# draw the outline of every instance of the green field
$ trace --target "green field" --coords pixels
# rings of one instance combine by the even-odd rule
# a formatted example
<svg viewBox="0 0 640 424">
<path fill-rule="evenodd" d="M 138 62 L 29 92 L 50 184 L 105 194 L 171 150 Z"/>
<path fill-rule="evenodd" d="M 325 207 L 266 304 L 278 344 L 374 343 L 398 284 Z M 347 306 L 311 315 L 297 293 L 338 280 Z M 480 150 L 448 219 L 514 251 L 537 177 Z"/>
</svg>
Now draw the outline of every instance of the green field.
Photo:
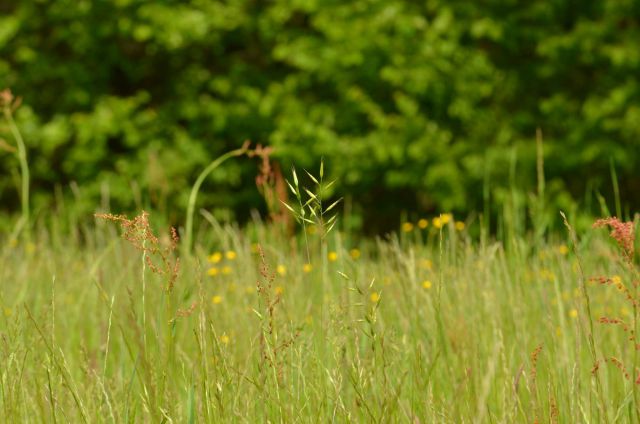
<svg viewBox="0 0 640 424">
<path fill-rule="evenodd" d="M 636 250 L 640 203 L 640 1 L 366 0 L 101 0 L 0 0 L 0 424 L 43 423 L 559 423 L 640 423 L 640 257 Z"/>
<path fill-rule="evenodd" d="M 397 235 L 362 242 L 337 229 L 323 237 L 322 228 L 306 227 L 306 237 L 290 237 L 278 226 L 255 222 L 244 229 L 203 221 L 192 254 L 179 246 L 172 251 L 169 230 L 157 228 L 151 236 L 145 220 L 125 221 L 128 240 L 122 239 L 123 228 L 104 219 L 64 232 L 58 218 L 34 231 L 32 243 L 3 240 L 0 254 L 0 415 L 4 422 L 598 422 L 638 422 L 637 357 L 633 332 L 637 327 L 637 272 L 602 228 L 578 234 L 576 246 L 568 236 L 552 240 L 517 233 L 503 240 L 471 236 L 481 225 L 470 220 L 464 225 L 447 215 L 400 226 Z"/>
</svg>

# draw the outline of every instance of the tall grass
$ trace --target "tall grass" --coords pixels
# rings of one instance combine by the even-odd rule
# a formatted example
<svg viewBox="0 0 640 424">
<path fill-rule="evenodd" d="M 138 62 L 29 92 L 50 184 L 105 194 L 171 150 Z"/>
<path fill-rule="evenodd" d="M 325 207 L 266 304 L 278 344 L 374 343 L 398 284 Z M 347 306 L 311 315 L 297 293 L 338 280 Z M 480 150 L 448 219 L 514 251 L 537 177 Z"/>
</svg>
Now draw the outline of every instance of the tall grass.
<svg viewBox="0 0 640 424">
<path fill-rule="evenodd" d="M 0 415 L 5 422 L 381 422 L 637 422 L 635 392 L 635 348 L 626 332 L 598 322 L 601 316 L 636 323 L 637 309 L 615 285 L 590 278 L 594 275 L 635 288 L 637 269 L 618 259 L 616 247 L 601 232 L 588 232 L 573 243 L 515 232 L 517 251 L 496 240 L 481 243 L 449 223 L 439 228 L 414 226 L 410 233 L 353 245 L 343 242 L 350 238 L 336 230 L 321 242 L 319 233 L 309 234 L 309 258 L 303 240 L 282 238 L 278 228 L 258 224 L 243 231 L 215 222 L 203 232 L 192 256 L 182 258 L 180 271 L 172 281 L 175 254 L 170 233 L 145 227 L 137 246 L 119 237 L 118 226 L 99 221 L 78 238 L 41 227 L 34 229 L 35 250 L 2 239 L 0 258 Z M 582 308 L 586 291 L 590 308 Z M 166 251 L 168 267 L 158 254 Z"/>
</svg>

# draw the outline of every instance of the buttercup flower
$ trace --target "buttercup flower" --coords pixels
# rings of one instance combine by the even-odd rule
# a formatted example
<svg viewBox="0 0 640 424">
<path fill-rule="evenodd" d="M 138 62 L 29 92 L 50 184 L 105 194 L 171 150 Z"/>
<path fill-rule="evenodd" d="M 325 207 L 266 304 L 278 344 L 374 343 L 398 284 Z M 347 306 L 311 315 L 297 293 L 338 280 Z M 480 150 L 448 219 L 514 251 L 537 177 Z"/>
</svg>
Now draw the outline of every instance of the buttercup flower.
<svg viewBox="0 0 640 424">
<path fill-rule="evenodd" d="M 220 262 L 222 259 L 222 254 L 219 252 L 215 252 L 206 259 L 210 262 L 215 264 Z"/>
<path fill-rule="evenodd" d="M 406 233 L 413 231 L 414 227 L 414 226 L 412 223 L 408 222 L 404 222 L 401 227 L 402 231 Z"/>
</svg>

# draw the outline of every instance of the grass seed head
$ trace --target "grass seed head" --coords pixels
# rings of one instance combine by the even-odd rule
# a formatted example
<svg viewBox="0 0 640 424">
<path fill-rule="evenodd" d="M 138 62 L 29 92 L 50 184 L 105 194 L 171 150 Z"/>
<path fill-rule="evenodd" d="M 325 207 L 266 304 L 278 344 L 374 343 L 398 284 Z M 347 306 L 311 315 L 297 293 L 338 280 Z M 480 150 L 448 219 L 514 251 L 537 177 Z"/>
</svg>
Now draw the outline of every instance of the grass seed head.
<svg viewBox="0 0 640 424">
<path fill-rule="evenodd" d="M 610 218 L 599 219 L 593 224 L 593 228 L 598 228 L 607 226 L 611 228 L 610 237 L 615 239 L 622 251 L 623 258 L 629 263 L 633 262 L 634 254 L 635 228 L 633 221 L 624 222 L 615 217 L 608 217 Z"/>
</svg>

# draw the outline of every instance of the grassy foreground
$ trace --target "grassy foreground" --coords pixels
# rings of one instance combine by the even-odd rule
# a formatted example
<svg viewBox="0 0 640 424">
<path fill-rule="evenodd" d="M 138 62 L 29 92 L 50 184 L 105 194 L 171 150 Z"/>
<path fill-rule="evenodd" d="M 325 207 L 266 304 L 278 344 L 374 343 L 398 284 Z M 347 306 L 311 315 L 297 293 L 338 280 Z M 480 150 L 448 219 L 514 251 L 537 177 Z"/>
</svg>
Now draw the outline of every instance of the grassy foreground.
<svg viewBox="0 0 640 424">
<path fill-rule="evenodd" d="M 308 247 L 281 235 L 275 228 L 258 226 L 244 232 L 215 224 L 202 234 L 193 256 L 171 251 L 170 233 L 158 231 L 158 242 L 144 232 L 146 223 L 129 221 L 129 237 L 139 249 L 121 237 L 118 225 L 98 220 L 95 226 L 67 236 L 56 231 L 38 231 L 32 244 L 3 241 L 0 253 L 0 412 L 3 422 L 436 422 L 638 422 L 636 384 L 636 271 L 601 229 L 581 234 L 575 253 L 570 238 L 554 242 L 514 236 L 508 243 L 473 240 L 451 222 L 440 230 L 405 226 L 399 237 L 359 244 L 335 231 L 323 242 L 317 234 L 308 234 Z"/>
</svg>

